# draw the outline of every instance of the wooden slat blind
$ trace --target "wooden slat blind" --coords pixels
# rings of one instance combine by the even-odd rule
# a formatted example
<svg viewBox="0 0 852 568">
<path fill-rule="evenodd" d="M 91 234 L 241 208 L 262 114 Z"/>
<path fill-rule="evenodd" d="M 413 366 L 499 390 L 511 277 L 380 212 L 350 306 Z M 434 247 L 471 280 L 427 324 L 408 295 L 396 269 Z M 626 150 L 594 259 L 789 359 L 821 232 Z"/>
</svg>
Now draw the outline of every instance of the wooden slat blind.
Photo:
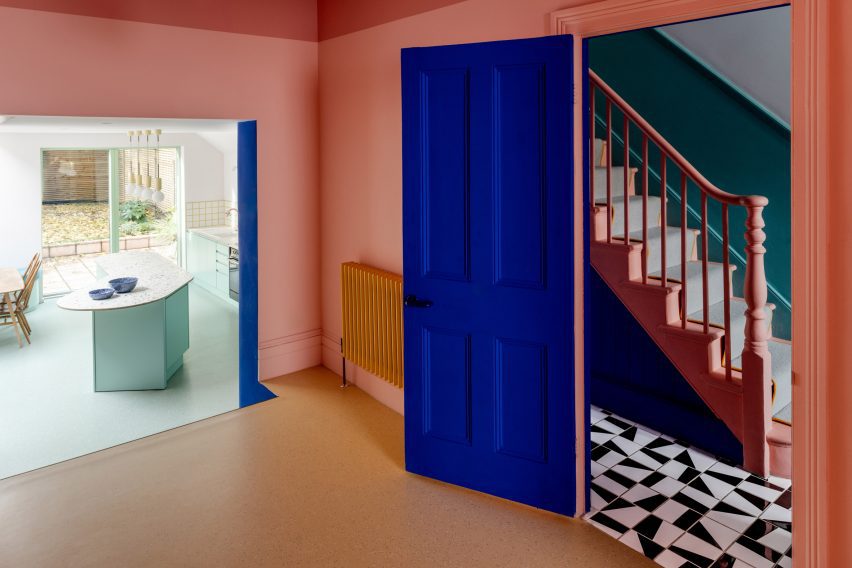
<svg viewBox="0 0 852 568">
<path fill-rule="evenodd" d="M 50 203 L 83 201 L 88 202 L 106 202 L 109 198 L 109 154 L 107 150 L 46 150 L 42 152 L 43 202 Z M 67 175 L 62 173 L 63 165 L 65 170 L 72 167 L 76 175 Z"/>
</svg>

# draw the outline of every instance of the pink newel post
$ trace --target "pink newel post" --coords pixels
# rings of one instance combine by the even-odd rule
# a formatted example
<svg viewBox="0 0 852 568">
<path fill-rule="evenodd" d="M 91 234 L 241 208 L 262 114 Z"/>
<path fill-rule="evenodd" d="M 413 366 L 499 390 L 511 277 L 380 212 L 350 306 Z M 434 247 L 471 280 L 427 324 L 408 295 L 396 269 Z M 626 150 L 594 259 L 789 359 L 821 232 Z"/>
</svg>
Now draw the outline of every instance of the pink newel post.
<svg viewBox="0 0 852 568">
<path fill-rule="evenodd" d="M 762 213 L 769 200 L 763 197 L 749 197 L 746 205 L 748 214 L 745 231 L 747 260 L 744 287 L 744 298 L 746 302 L 745 346 L 742 354 L 743 398 L 743 427 L 744 465 L 746 469 L 762 476 L 769 476 L 769 453 L 766 438 L 771 425 L 771 359 L 767 344 L 769 334 L 765 309 L 767 298 L 767 285 L 764 266 L 765 242 L 766 238 Z"/>
</svg>

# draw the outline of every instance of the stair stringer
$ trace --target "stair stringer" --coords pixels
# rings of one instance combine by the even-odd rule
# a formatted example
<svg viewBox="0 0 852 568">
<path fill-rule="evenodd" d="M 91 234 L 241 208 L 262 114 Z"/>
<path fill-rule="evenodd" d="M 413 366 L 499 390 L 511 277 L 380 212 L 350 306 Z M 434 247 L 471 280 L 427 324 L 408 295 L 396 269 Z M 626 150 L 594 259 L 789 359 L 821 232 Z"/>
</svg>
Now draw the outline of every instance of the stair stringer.
<svg viewBox="0 0 852 568">
<path fill-rule="evenodd" d="M 737 439 L 743 443 L 743 392 L 740 372 L 732 371 L 732 382 L 724 381 L 724 373 L 719 374 L 723 334 L 721 330 L 713 329 L 706 335 L 700 325 L 688 323 L 686 329 L 681 328 L 678 302 L 681 284 L 673 283 L 663 287 L 659 283 L 646 285 L 641 282 L 641 258 L 643 247 L 641 243 L 624 244 L 591 242 L 591 264 L 628 310 L 669 359 L 691 387 L 718 418 L 723 421 Z"/>
</svg>

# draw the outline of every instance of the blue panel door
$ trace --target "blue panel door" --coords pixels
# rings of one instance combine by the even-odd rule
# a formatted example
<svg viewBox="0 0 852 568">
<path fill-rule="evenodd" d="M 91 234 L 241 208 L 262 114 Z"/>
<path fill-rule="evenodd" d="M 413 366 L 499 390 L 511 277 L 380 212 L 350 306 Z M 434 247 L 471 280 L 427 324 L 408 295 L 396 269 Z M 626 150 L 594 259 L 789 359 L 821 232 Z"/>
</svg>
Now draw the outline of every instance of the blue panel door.
<svg viewBox="0 0 852 568">
<path fill-rule="evenodd" d="M 535 39 L 402 50 L 405 343 L 405 407 L 406 465 L 409 471 L 564 514 L 574 514 L 575 479 L 573 334 L 572 149 L 571 114 L 572 44 L 569 35 Z"/>
</svg>

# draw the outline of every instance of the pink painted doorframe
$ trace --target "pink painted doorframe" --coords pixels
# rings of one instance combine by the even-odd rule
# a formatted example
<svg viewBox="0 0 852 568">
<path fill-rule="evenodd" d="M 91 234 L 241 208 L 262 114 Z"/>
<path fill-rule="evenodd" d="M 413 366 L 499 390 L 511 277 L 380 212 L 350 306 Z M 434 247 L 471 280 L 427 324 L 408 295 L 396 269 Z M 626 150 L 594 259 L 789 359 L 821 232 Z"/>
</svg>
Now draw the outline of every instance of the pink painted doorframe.
<svg viewBox="0 0 852 568">
<path fill-rule="evenodd" d="M 826 412 L 827 349 L 823 340 L 828 330 L 826 297 L 828 288 L 825 252 L 828 232 L 826 225 L 827 150 L 829 142 L 826 114 L 828 95 L 828 6 L 821 0 L 646 0 L 605 0 L 560 10 L 551 14 L 551 34 L 573 34 L 575 43 L 575 71 L 581 73 L 582 40 L 595 36 L 790 4 L 792 8 L 792 115 L 792 175 L 793 301 L 797 308 L 793 313 L 793 407 L 795 427 L 793 433 L 794 521 L 793 539 L 798 562 L 807 567 L 829 568 L 829 556 L 826 545 L 831 517 L 828 506 L 827 475 L 828 430 Z M 575 219 L 575 262 L 578 275 L 585 260 L 582 244 L 584 216 L 579 213 Z M 583 181 L 581 168 L 577 168 L 574 183 L 575 212 L 582 212 Z M 582 163 L 583 144 L 581 129 L 575 129 L 575 162 Z M 583 124 L 582 99 L 577 97 L 574 104 L 575 124 Z M 577 480 L 585 479 L 585 462 L 578 448 Z M 577 377 L 583 377 L 582 344 L 578 339 Z M 578 432 L 585 428 L 585 408 L 577 408 Z M 577 380 L 577 405 L 584 401 L 582 380 Z M 574 322 L 582 330 L 583 318 L 581 301 Z M 584 489 L 578 486 L 578 501 Z M 578 74 L 574 84 L 582 84 Z M 582 281 L 574 285 L 581 291 Z"/>
</svg>

